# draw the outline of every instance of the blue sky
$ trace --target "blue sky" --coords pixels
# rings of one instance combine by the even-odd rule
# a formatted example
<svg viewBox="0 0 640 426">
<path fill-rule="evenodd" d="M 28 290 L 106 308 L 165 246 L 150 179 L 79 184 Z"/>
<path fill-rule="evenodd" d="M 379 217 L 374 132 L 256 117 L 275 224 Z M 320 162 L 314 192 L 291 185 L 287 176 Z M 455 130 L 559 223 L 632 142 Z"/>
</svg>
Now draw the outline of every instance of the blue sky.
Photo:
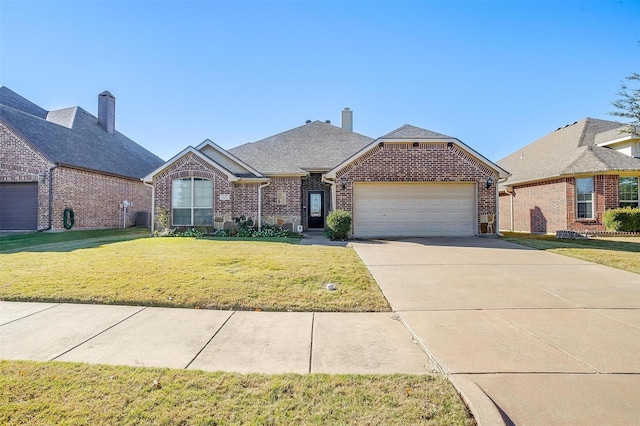
<svg viewBox="0 0 640 426">
<path fill-rule="evenodd" d="M 349 106 L 354 112 L 354 131 L 376 138 L 406 123 L 455 137 L 494 161 L 565 124 L 587 117 L 615 119 L 607 114 L 624 77 L 640 70 L 640 1 L 499 2 L 367 1 L 60 1 L 0 0 L 0 83 L 49 110 L 78 105 L 97 115 L 97 94 L 106 89 L 116 95 L 116 129 L 166 160 L 189 145 L 194 146 L 208 138 L 227 149 L 302 125 L 305 120 L 329 120 L 339 126 L 341 109 Z"/>
</svg>

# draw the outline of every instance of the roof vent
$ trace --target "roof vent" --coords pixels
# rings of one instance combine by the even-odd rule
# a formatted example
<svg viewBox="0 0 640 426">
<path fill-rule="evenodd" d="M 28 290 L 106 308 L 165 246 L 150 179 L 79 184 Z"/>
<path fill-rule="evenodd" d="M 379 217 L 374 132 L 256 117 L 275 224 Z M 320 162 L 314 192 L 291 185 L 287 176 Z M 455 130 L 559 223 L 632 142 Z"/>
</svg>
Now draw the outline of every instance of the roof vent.
<svg viewBox="0 0 640 426">
<path fill-rule="evenodd" d="M 330 124 L 331 124 L 331 120 L 325 120 L 325 123 Z"/>
<path fill-rule="evenodd" d="M 307 120 L 306 119 L 305 124 L 308 124 L 312 122 L 311 120 Z"/>
</svg>

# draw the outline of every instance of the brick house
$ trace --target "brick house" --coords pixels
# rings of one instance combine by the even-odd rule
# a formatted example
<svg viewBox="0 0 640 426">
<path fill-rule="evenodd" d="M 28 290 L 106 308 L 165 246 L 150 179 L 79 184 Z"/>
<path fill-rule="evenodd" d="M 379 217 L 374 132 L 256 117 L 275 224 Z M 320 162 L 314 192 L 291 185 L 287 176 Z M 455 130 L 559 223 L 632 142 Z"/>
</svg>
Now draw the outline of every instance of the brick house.
<svg viewBox="0 0 640 426">
<path fill-rule="evenodd" d="M 98 95 L 98 118 L 79 107 L 48 111 L 3 86 L 0 90 L 0 230 L 34 230 L 63 229 L 63 213 L 66 208 L 74 210 L 75 228 L 113 228 L 133 225 L 136 210 L 151 210 L 151 188 L 144 185 L 141 178 L 164 162 L 115 129 L 115 97 L 106 91 Z"/>
<path fill-rule="evenodd" d="M 483 229 L 479 220 L 486 214 L 495 214 L 497 206 L 497 181 L 509 174 L 457 139 L 413 126 L 406 125 L 380 138 L 375 139 L 353 132 L 353 112 L 346 107 L 342 112 L 340 127 L 319 121 L 314 121 L 256 142 L 225 150 L 208 140 L 197 146 L 187 148 L 143 179 L 154 187 L 154 218 L 161 212 L 168 212 L 169 226 L 211 226 L 219 229 L 233 224 L 233 218 L 241 215 L 252 219 L 259 227 L 266 223 L 295 229 L 324 229 L 327 214 L 333 209 L 344 209 L 352 212 L 353 222 L 352 236 L 359 237 L 424 236 L 439 235 L 476 235 Z"/>
<path fill-rule="evenodd" d="M 556 130 L 500 160 L 496 163 L 513 174 L 500 185 L 499 203 L 500 209 L 499 229 L 539 233 L 553 233 L 559 230 L 586 231 L 603 231 L 602 215 L 605 210 L 625 206 L 639 207 L 638 186 L 640 175 L 640 136 L 636 130 L 617 122 L 586 118 Z"/>
</svg>

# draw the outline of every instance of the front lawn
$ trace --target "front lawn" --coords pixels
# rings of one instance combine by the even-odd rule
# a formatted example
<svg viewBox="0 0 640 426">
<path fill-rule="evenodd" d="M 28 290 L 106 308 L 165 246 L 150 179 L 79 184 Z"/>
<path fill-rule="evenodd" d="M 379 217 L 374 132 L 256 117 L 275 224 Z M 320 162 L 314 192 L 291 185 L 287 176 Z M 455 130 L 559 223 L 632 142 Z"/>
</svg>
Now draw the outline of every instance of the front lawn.
<svg viewBox="0 0 640 426">
<path fill-rule="evenodd" d="M 504 232 L 504 240 L 534 248 L 584 260 L 640 274 L 640 237 L 603 237 L 584 239 L 557 239 L 552 235 L 531 234 L 511 232 Z"/>
<path fill-rule="evenodd" d="M 386 311 L 390 309 L 375 281 L 352 248 L 309 246 L 257 241 L 223 241 L 189 238 L 143 238 L 114 242 L 101 239 L 68 241 L 35 246 L 16 251 L 0 253 L 0 299 L 16 301 L 41 301 L 120 304 L 216 309 L 298 311 Z M 337 289 L 331 292 L 325 288 L 331 282 Z"/>
<path fill-rule="evenodd" d="M 52 362 L 0 361 L 0 425 L 110 424 L 177 425 L 186 424 L 379 424 L 476 425 L 450 383 L 443 376 L 421 375 L 298 375 L 294 374 L 270 375 L 175 370 L 154 368 L 139 368 Z"/>
</svg>

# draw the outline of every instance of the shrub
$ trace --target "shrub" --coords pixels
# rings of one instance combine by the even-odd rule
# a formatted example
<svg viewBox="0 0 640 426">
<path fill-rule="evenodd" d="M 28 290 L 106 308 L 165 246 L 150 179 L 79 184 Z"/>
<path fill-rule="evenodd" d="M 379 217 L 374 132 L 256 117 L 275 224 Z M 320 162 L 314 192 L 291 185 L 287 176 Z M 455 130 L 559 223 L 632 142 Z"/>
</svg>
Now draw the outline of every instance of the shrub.
<svg viewBox="0 0 640 426">
<path fill-rule="evenodd" d="M 344 210 L 338 209 L 331 212 L 327 215 L 326 222 L 328 229 L 330 238 L 335 240 L 336 239 L 346 239 L 351 229 L 352 219 L 350 213 Z"/>
<path fill-rule="evenodd" d="M 640 232 L 640 208 L 623 207 L 625 208 L 619 208 L 607 210 L 603 213 L 603 223 L 607 231 L 639 232 Z"/>
</svg>

